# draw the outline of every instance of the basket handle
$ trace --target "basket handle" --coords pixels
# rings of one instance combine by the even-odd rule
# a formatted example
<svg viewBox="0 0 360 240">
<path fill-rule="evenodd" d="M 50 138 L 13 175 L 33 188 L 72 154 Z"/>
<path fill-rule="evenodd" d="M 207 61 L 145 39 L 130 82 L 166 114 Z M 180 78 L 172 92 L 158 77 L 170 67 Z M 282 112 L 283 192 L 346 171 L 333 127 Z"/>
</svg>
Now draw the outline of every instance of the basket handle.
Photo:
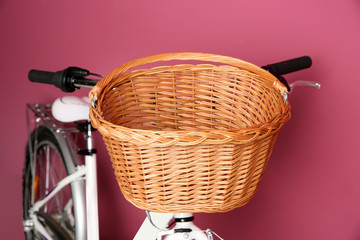
<svg viewBox="0 0 360 240">
<path fill-rule="evenodd" d="M 204 53 L 182 52 L 184 53 L 167 53 L 150 56 L 134 60 L 124 64 L 115 69 L 108 74 L 100 81 L 96 85 L 90 92 L 89 96 L 93 103 L 97 100 L 99 95 L 104 87 L 109 84 L 112 79 L 129 70 L 136 67 L 147 64 L 152 63 L 164 61 L 179 60 L 190 60 L 212 62 L 225 64 L 233 66 L 244 69 L 264 77 L 270 80 L 272 80 L 276 88 L 278 88 L 283 96 L 286 91 L 286 89 L 275 76 L 263 69 L 253 64 L 236 58 L 220 55 Z"/>
</svg>

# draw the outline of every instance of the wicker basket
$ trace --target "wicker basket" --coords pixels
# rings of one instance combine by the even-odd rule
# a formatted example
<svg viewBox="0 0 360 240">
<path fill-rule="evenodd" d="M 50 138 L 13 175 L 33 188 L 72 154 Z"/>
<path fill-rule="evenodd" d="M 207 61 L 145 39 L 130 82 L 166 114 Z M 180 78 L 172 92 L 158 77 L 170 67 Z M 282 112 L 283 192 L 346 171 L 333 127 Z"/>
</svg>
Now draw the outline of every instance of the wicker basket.
<svg viewBox="0 0 360 240">
<path fill-rule="evenodd" d="M 224 212 L 246 204 L 254 195 L 280 129 L 290 117 L 290 104 L 283 97 L 287 90 L 273 75 L 254 65 L 235 58 L 201 53 L 172 53 L 152 56 L 132 61 L 121 66 L 108 74 L 90 91 L 90 97 L 97 106 L 90 109 L 90 117 L 93 125 L 102 134 L 108 150 L 119 186 L 126 199 L 139 208 L 157 212 Z M 153 67 L 149 69 L 129 70 L 145 64 L 172 60 L 188 60 L 189 64 Z M 198 64 L 199 60 L 208 64 Z"/>
</svg>

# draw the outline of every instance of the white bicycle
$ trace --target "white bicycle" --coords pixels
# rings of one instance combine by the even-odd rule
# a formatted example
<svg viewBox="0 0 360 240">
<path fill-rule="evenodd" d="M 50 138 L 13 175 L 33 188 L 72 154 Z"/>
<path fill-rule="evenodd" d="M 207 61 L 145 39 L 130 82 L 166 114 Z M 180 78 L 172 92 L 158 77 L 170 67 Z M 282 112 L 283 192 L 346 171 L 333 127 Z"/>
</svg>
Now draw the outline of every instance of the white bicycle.
<svg viewBox="0 0 360 240">
<path fill-rule="evenodd" d="M 81 98 L 73 96 L 67 96 L 57 99 L 53 104 L 27 104 L 27 116 L 29 139 L 26 149 L 23 182 L 23 218 L 24 230 L 26 239 L 99 239 L 96 163 L 96 150 L 93 143 L 92 134 L 93 129 L 89 119 L 89 98 Z M 213 239 L 217 234 L 209 229 L 201 230 L 193 224 L 194 217 L 192 213 L 165 213 L 147 212 L 147 216 L 142 226 L 134 238 L 135 240 L 154 239 L 178 240 L 185 239 L 204 240 Z M 80 88 L 92 88 L 102 76 L 77 67 L 70 67 L 62 71 L 52 72 L 30 70 L 29 76 L 30 81 L 55 85 L 65 92 L 72 92 Z M 280 75 L 306 68 L 311 67 L 311 60 L 307 56 L 279 63 L 268 65 L 264 68 L 280 79 L 289 88 L 298 85 L 310 85 L 319 88 L 320 84 L 308 82 L 296 82 L 290 87 Z"/>
</svg>

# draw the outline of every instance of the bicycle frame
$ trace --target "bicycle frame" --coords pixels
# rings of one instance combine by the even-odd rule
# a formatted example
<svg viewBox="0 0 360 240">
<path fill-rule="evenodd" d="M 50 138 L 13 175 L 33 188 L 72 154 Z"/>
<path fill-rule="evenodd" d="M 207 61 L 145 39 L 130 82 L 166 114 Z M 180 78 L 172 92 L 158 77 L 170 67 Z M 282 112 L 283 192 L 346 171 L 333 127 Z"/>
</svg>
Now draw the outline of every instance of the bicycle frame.
<svg viewBox="0 0 360 240">
<path fill-rule="evenodd" d="M 42 207 L 53 197 L 61 190 L 66 186 L 72 182 L 79 180 L 85 176 L 86 176 L 87 172 L 86 166 L 79 166 L 77 171 L 71 174 L 64 178 L 58 183 L 54 189 L 53 189 L 42 199 L 34 204 L 30 211 L 30 215 L 34 221 L 34 227 L 38 229 L 40 233 L 48 239 L 52 239 L 52 237 L 48 234 L 46 230 L 38 220 L 36 214 L 33 214 L 36 212 Z"/>
<path fill-rule="evenodd" d="M 76 232 L 76 239 L 90 239 L 95 240 L 99 239 L 98 214 L 97 184 L 96 169 L 96 154 L 92 152 L 93 148 L 93 143 L 90 125 L 88 121 L 89 126 L 86 135 L 86 149 L 88 153 L 85 157 L 85 164 L 79 165 L 73 171 L 73 172 L 58 182 L 58 184 L 41 199 L 34 203 L 34 199 L 32 199 L 33 207 L 29 210 L 32 223 L 23 223 L 36 228 L 38 232 L 48 239 L 53 239 L 38 220 L 35 213 L 55 196 L 60 191 L 69 184 L 70 184 L 78 190 L 81 189 L 85 179 L 85 193 L 86 199 L 82 199 L 82 194 L 78 191 L 73 191 L 72 194 L 78 194 L 75 199 L 79 202 L 71 204 L 76 205 L 75 211 L 82 211 L 86 212 L 86 219 L 77 218 L 76 220 L 86 222 L 86 229 L 78 229 Z M 41 122 L 56 134 L 58 142 L 62 145 L 73 145 L 68 141 L 72 138 L 68 136 L 67 132 L 73 132 L 75 129 L 62 124 L 59 122 L 55 121 L 51 114 L 50 105 L 32 104 L 27 104 L 27 118 L 29 135 L 30 137 L 30 122 L 29 111 L 32 111 L 36 115 L 35 125 L 35 129 L 37 129 Z M 29 146 L 32 165 L 31 169 L 34 173 L 36 153 Z M 64 160 L 74 159 L 74 153 L 64 153 Z M 85 207 L 84 201 L 86 200 L 86 210 L 81 208 Z M 81 223 L 76 225 L 80 227 Z M 31 192 L 35 192 L 33 188 Z"/>
</svg>

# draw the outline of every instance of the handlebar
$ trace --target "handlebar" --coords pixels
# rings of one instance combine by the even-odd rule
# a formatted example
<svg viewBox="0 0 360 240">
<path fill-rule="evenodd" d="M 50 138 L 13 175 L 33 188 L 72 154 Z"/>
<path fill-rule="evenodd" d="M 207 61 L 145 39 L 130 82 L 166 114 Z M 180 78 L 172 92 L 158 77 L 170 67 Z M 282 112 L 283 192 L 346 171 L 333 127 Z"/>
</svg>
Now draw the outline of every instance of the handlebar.
<svg viewBox="0 0 360 240">
<path fill-rule="evenodd" d="M 59 88 L 65 92 L 72 92 L 80 88 L 92 88 L 99 80 L 84 78 L 90 75 L 99 77 L 103 77 L 101 75 L 95 74 L 85 69 L 76 67 L 69 67 L 61 71 L 53 72 L 44 71 L 40 70 L 30 70 L 28 76 L 28 77 L 31 82 L 35 82 L 47 84 L 51 84 Z M 287 88 L 290 93 L 290 87 L 286 80 L 282 76 L 282 75 L 305 69 L 311 67 L 312 63 L 311 57 L 306 56 L 301 57 L 263 66 L 262 68 L 268 71 L 280 80 Z"/>
<path fill-rule="evenodd" d="M 312 63 L 311 57 L 307 56 L 302 56 L 304 57 L 300 57 L 268 65 L 261 67 L 264 69 L 268 71 L 280 80 L 287 88 L 288 92 L 290 92 L 291 88 L 291 87 L 282 75 L 294 72 L 305 69 L 311 67 Z"/>
<path fill-rule="evenodd" d="M 304 56 L 302 57 L 296 58 L 276 63 L 267 65 L 262 67 L 264 69 L 268 71 L 274 75 L 275 76 L 279 76 L 297 71 L 305 69 L 311 67 L 312 63 L 312 59 L 308 56 Z"/>
<path fill-rule="evenodd" d="M 47 84 L 51 84 L 59 88 L 65 92 L 72 92 L 80 88 L 92 88 L 99 81 L 97 80 L 84 78 L 90 75 L 101 77 L 100 75 L 91 73 L 88 70 L 76 67 L 69 67 L 61 71 L 53 72 L 44 71 L 40 70 L 33 70 L 35 69 L 29 71 L 28 77 L 31 82 L 35 82 Z"/>
</svg>

